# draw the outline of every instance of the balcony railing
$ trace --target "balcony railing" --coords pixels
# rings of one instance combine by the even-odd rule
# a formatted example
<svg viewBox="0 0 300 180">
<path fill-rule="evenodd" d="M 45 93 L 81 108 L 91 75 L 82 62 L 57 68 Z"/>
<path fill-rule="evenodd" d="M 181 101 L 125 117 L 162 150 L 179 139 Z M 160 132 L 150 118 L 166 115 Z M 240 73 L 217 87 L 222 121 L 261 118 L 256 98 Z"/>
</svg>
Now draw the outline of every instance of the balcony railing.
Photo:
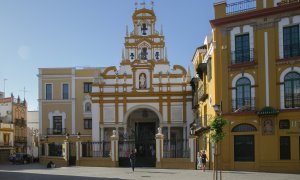
<svg viewBox="0 0 300 180">
<path fill-rule="evenodd" d="M 247 49 L 232 51 L 231 54 L 231 64 L 240 64 L 247 63 L 255 61 L 254 60 L 255 55 L 254 50 L 252 47 L 251 49 Z"/>
<path fill-rule="evenodd" d="M 0 142 L 0 147 L 12 147 L 12 143 L 10 142 L 6 143 L 2 142 Z"/>
<path fill-rule="evenodd" d="M 206 89 L 207 88 L 206 85 L 205 86 L 202 82 L 200 85 L 199 83 L 198 96 L 198 100 L 203 101 L 205 101 L 208 96 Z"/>
<path fill-rule="evenodd" d="M 256 8 L 256 0 L 245 0 L 241 1 L 229 4 L 226 5 L 226 14 L 228 15 L 238 13 L 244 12 L 252 10 L 255 10 Z"/>
<path fill-rule="evenodd" d="M 65 135 L 67 133 L 66 128 L 47 128 L 47 135 Z"/>
<path fill-rule="evenodd" d="M 283 48 L 284 54 L 284 58 L 287 58 L 300 56 L 300 43 L 294 43 L 296 44 L 284 45 Z"/>
<path fill-rule="evenodd" d="M 255 99 L 254 97 L 252 98 L 237 98 L 232 100 L 232 112 L 238 112 L 251 111 L 255 111 L 256 107 L 255 106 Z"/>
<path fill-rule="evenodd" d="M 300 0 L 283 0 L 280 2 L 276 4 L 279 6 L 285 5 L 293 3 L 300 2 Z"/>
<path fill-rule="evenodd" d="M 290 95 L 286 95 L 284 96 L 285 108 L 299 108 L 300 106 L 300 96 L 295 95 L 295 96 Z"/>
</svg>

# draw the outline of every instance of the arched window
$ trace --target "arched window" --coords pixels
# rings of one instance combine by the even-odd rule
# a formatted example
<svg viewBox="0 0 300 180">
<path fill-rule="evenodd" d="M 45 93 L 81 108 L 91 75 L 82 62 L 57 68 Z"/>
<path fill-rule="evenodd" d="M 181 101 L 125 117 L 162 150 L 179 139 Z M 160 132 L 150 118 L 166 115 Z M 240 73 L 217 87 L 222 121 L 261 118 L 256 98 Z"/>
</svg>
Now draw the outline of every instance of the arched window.
<svg viewBox="0 0 300 180">
<path fill-rule="evenodd" d="M 91 103 L 89 102 L 88 101 L 85 105 L 85 112 L 91 112 Z"/>
<path fill-rule="evenodd" d="M 251 83 L 249 79 L 245 77 L 243 77 L 238 80 L 237 79 L 236 86 L 236 108 L 238 109 L 244 107 L 251 107 Z"/>
<path fill-rule="evenodd" d="M 285 108 L 293 108 L 300 107 L 300 74 L 296 72 L 289 72 L 284 78 L 284 92 Z"/>
<path fill-rule="evenodd" d="M 236 125 L 233 129 L 232 127 L 232 132 L 250 132 L 257 131 L 256 127 L 250 124 L 238 124 L 240 125 Z"/>
<path fill-rule="evenodd" d="M 254 162 L 255 160 L 255 147 L 254 149 L 255 143 L 255 139 L 254 134 L 244 134 L 242 135 L 234 135 L 234 161 L 239 162 Z M 257 131 L 256 127 L 250 124 L 238 124 L 240 125 L 236 125 L 232 130 L 232 132 L 253 132 Z"/>
</svg>

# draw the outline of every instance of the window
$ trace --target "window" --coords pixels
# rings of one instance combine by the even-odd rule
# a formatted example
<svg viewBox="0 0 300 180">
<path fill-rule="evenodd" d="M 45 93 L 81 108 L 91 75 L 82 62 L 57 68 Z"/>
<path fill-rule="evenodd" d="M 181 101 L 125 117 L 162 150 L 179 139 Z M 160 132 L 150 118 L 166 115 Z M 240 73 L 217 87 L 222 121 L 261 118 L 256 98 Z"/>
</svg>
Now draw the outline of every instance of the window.
<svg viewBox="0 0 300 180">
<path fill-rule="evenodd" d="M 63 90 L 62 95 L 62 97 L 65 101 L 65 99 L 69 99 L 69 84 L 63 84 L 62 87 L 62 92 Z"/>
<path fill-rule="evenodd" d="M 53 116 L 53 134 L 62 134 L 62 116 Z"/>
<path fill-rule="evenodd" d="M 148 48 L 142 48 L 141 56 L 141 60 L 147 60 L 147 54 L 148 56 L 147 49 Z"/>
<path fill-rule="evenodd" d="M 236 83 L 236 109 L 238 109 L 244 107 L 251 107 L 251 83 L 249 79 L 245 77 L 241 77 Z"/>
<path fill-rule="evenodd" d="M 46 84 L 46 100 L 52 100 L 52 84 Z"/>
<path fill-rule="evenodd" d="M 233 63 L 242 63 L 246 61 L 250 61 L 250 47 L 249 38 L 249 34 L 242 34 L 244 35 L 239 35 L 235 37 L 235 62 Z"/>
<path fill-rule="evenodd" d="M 211 58 L 209 58 L 207 62 L 207 79 L 209 83 L 212 78 L 212 74 L 211 63 Z"/>
<path fill-rule="evenodd" d="M 280 139 L 280 160 L 290 160 L 291 158 L 290 142 L 290 136 L 281 136 Z"/>
<path fill-rule="evenodd" d="M 285 108 L 293 108 L 300 107 L 300 74 L 296 72 L 291 72 L 287 74 L 284 79 L 284 92 Z"/>
<path fill-rule="evenodd" d="M 91 112 L 91 103 L 89 102 L 88 101 L 85 105 L 85 112 Z"/>
<path fill-rule="evenodd" d="M 290 121 L 288 120 L 280 120 L 279 123 L 279 129 L 290 129 Z"/>
<path fill-rule="evenodd" d="M 250 132 L 257 131 L 256 127 L 250 124 L 238 124 L 240 125 L 236 125 L 232 130 L 232 132 Z"/>
<path fill-rule="evenodd" d="M 88 93 L 92 92 L 92 83 L 88 82 L 89 83 L 84 83 L 84 93 Z"/>
<path fill-rule="evenodd" d="M 299 25 L 293 25 L 295 26 L 291 26 L 285 27 L 283 29 L 283 46 L 284 58 L 286 58 L 298 56 L 300 55 L 299 36 Z"/>
<path fill-rule="evenodd" d="M 255 160 L 254 151 L 254 135 L 235 135 L 234 138 L 234 160 L 237 161 L 248 162 L 252 162 Z"/>
<path fill-rule="evenodd" d="M 84 119 L 84 128 L 87 129 L 92 129 L 92 119 Z"/>
</svg>

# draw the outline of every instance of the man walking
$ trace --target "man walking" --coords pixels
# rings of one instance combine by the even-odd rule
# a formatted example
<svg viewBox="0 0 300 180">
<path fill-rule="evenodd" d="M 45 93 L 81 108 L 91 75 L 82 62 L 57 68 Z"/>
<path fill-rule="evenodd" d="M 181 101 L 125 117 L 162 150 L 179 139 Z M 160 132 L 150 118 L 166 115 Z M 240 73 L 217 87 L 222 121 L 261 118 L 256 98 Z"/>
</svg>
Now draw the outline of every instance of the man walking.
<svg viewBox="0 0 300 180">
<path fill-rule="evenodd" d="M 134 150 L 132 150 L 129 157 L 130 159 L 131 166 L 134 173 L 135 164 L 136 156 Z"/>
</svg>

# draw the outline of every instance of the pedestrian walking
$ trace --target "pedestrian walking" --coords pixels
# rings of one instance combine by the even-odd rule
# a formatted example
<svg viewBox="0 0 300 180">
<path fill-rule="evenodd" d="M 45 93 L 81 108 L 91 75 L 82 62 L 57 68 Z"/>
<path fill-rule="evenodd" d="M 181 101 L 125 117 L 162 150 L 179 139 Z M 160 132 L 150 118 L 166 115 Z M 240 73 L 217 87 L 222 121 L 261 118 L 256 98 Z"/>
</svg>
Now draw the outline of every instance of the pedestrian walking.
<svg viewBox="0 0 300 180">
<path fill-rule="evenodd" d="M 202 167 L 203 172 L 205 172 L 207 158 L 207 154 L 206 156 L 205 150 L 203 150 L 201 155 Z"/>
<path fill-rule="evenodd" d="M 197 169 L 200 170 L 201 170 L 202 166 L 201 153 L 199 152 L 197 152 Z"/>
<path fill-rule="evenodd" d="M 130 158 L 131 168 L 132 166 L 132 170 L 134 173 L 135 164 L 136 156 L 134 150 L 132 150 L 129 157 Z"/>
</svg>

